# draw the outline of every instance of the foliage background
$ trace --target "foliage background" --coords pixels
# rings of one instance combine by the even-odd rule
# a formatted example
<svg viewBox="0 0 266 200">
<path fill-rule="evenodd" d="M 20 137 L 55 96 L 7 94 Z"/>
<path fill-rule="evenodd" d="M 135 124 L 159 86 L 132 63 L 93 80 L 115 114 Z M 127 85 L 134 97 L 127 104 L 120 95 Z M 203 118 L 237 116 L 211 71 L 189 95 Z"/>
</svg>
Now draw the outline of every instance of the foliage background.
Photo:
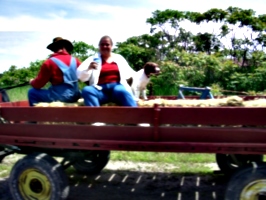
<svg viewBox="0 0 266 200">
<path fill-rule="evenodd" d="M 154 95 L 176 95 L 180 84 L 192 87 L 203 87 L 210 86 L 214 94 L 227 94 L 232 91 L 250 94 L 262 94 L 265 92 L 266 82 L 265 78 L 266 72 L 266 56 L 265 52 L 266 42 L 266 15 L 255 15 L 255 11 L 250 9 L 246 10 L 235 7 L 230 7 L 225 10 L 214 8 L 203 13 L 193 12 L 187 12 L 169 9 L 162 11 L 157 10 L 153 12 L 151 18 L 146 19 L 146 23 L 150 24 L 150 34 L 146 34 L 129 38 L 125 41 L 116 44 L 113 51 L 124 56 L 135 71 L 139 70 L 148 61 L 156 62 L 160 65 L 162 72 L 158 77 L 152 77 L 152 87 L 150 87 L 149 92 Z M 0 75 L 0 87 L 17 85 L 28 81 L 36 76 L 44 60 L 37 60 L 30 63 L 28 67 L 19 69 L 15 66 L 11 66 L 9 70 Z M 73 41 L 74 49 L 71 54 L 82 61 L 97 51 L 97 47 L 85 43 L 81 41 Z M 197 26 L 203 24 L 213 27 L 219 27 L 217 31 L 209 32 L 199 29 L 198 33 L 194 34 L 186 30 L 181 26 L 185 23 Z M 82 83 L 79 87 L 83 87 Z"/>
</svg>

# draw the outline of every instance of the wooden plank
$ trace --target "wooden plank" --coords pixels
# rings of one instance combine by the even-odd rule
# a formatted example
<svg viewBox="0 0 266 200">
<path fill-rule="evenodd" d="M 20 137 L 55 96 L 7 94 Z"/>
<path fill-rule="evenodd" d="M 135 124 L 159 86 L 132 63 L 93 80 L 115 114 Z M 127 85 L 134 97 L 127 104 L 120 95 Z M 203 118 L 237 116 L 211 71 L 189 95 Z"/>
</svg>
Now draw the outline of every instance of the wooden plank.
<svg viewBox="0 0 266 200">
<path fill-rule="evenodd" d="M 12 107 L 13 106 L 12 102 L 0 102 L 0 108 L 3 107 Z"/>
<path fill-rule="evenodd" d="M 200 108 L 176 108 L 169 107 L 165 108 L 161 108 L 160 117 L 160 124 L 191 124 L 214 125 L 266 125 L 266 119 L 265 121 L 266 112 L 266 108 L 254 108 L 236 107 L 232 107 Z"/>
<path fill-rule="evenodd" d="M 12 102 L 13 106 L 20 107 L 29 107 L 29 103 L 26 99 L 25 101 L 18 101 Z"/>
<path fill-rule="evenodd" d="M 266 133 L 264 117 L 266 113 L 266 108 L 247 108 L 233 107 L 211 108 L 186 108 L 168 107 L 142 108 L 120 107 L 60 107 L 47 108 L 14 106 L 13 103 L 11 107 L 0 107 L 0 115 L 6 119 L 13 122 L 18 121 L 40 121 L 44 122 L 48 121 L 61 122 L 77 122 L 80 124 L 21 124 L 17 123 L 5 124 L 0 124 L 0 143 L 21 146 L 56 148 L 85 149 L 147 151 L 182 152 L 243 153 L 266 153 Z M 113 123 L 116 126 L 91 126 L 86 123 L 98 122 Z M 150 123 L 150 127 L 131 126 L 139 123 Z M 252 127 L 246 128 L 241 125 L 262 126 L 261 128 Z M 222 127 L 225 125 L 236 125 L 239 127 Z M 168 124 L 178 124 L 178 126 L 168 126 Z M 191 124 L 202 125 L 192 127 Z M 208 127 L 201 126 L 208 125 Z"/>
<path fill-rule="evenodd" d="M 146 123 L 153 124 L 155 119 L 154 116 L 155 108 L 142 108 L 120 107 L 55 107 L 51 108 L 49 107 L 45 108 L 33 107 L 0 107 L 0 115 L 7 120 L 16 121 L 43 121 L 66 122 L 94 122 L 117 123 L 130 123 L 134 124 L 139 123 Z M 266 108 L 243 108 L 237 107 L 209 108 L 195 108 L 159 107 L 158 120 L 159 124 L 184 124 L 219 125 L 253 125 L 255 126 L 266 125 L 266 120 L 263 119 L 266 114 Z"/>
<path fill-rule="evenodd" d="M 211 128 L 193 127 L 160 127 L 159 130 L 160 135 L 159 136 L 159 141 L 164 141 L 164 142 L 168 141 L 187 142 L 196 142 L 215 143 L 219 142 L 224 143 L 264 143 L 266 148 L 266 129 L 252 128 L 223 128 L 215 127 Z"/>
<path fill-rule="evenodd" d="M 2 102 L 0 98 L 0 107 L 27 107 L 29 106 L 29 102 L 25 100 L 26 101 L 22 101 L 8 102 Z"/>
<path fill-rule="evenodd" d="M 147 142 L 125 141 L 96 140 L 86 140 L 70 139 L 56 138 L 58 139 L 50 138 L 22 137 L 20 139 L 20 141 L 16 140 L 11 136 L 1 136 L 0 144 L 7 144 L 14 145 L 19 147 L 24 146 L 39 147 L 57 149 L 70 149 L 93 150 L 98 150 L 139 151 L 162 152 L 173 152 L 196 153 L 213 153 L 244 154 L 266 154 L 266 149 L 265 144 L 249 143 L 250 144 L 242 143 L 222 143 L 218 142 L 214 143 L 205 143 L 193 142 L 189 143 L 183 142 Z"/>
<path fill-rule="evenodd" d="M 48 121 L 57 122 L 94 122 L 117 123 L 149 123 L 153 123 L 153 116 L 154 108 L 143 108 L 121 107 L 45 107 L 2 107 L 0 110 L 0 115 L 7 120 L 14 121 L 40 121 L 44 122 Z"/>
<path fill-rule="evenodd" d="M 157 140 L 161 142 L 195 142 L 214 143 L 218 142 L 225 143 L 262 143 L 266 144 L 266 129 L 237 128 L 220 128 L 178 127 L 159 127 L 158 130 L 159 137 L 155 140 L 154 135 L 154 127 L 126 126 L 96 126 L 74 125 L 50 125 L 4 124 L 0 124 L 0 136 L 11 136 L 17 139 L 20 137 L 44 138 L 79 139 L 92 140 L 129 141 L 156 141 Z"/>
<path fill-rule="evenodd" d="M 11 136 L 15 139 L 19 139 L 19 137 L 45 138 L 50 138 L 59 139 L 57 138 L 66 139 L 76 139 L 83 140 L 81 139 L 94 140 L 111 140 L 140 141 L 153 141 L 153 127 L 128 126 L 93 126 L 60 124 L 56 125 L 30 124 L 0 124 L 0 141 L 2 136 Z"/>
</svg>

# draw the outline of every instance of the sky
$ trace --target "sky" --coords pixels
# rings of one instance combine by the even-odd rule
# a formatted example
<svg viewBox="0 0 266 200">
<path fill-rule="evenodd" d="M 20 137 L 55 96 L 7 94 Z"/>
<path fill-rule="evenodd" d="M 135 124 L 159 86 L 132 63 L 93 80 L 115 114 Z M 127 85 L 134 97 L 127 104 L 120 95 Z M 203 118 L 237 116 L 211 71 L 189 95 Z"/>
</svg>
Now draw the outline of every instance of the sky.
<svg viewBox="0 0 266 200">
<path fill-rule="evenodd" d="M 145 34 L 149 34 L 150 25 L 146 23 L 146 19 L 152 17 L 152 12 L 158 10 L 163 11 L 167 9 L 182 11 L 204 12 L 212 8 L 226 9 L 230 6 L 246 9 L 253 9 L 257 15 L 266 13 L 265 9 L 266 5 L 266 0 L 200 0 L 105 0 L 66 0 L 62 1 L 50 0 L 0 0 L 0 73 L 7 71 L 13 64 L 19 68 L 27 67 L 33 62 L 46 59 L 52 52 L 45 47 L 52 42 L 53 38 L 60 36 L 71 41 L 81 41 L 93 46 L 97 47 L 99 40 L 103 35 L 108 35 L 112 38 L 114 43 L 118 42 L 122 42 L 131 37 Z"/>
</svg>

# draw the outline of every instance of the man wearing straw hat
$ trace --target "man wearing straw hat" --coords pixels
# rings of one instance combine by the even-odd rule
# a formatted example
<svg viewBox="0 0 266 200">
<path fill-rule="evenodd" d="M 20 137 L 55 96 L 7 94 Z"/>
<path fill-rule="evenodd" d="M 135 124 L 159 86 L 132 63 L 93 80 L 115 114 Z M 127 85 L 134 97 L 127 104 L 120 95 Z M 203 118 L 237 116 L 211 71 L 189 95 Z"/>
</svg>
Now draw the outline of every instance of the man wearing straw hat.
<svg viewBox="0 0 266 200">
<path fill-rule="evenodd" d="M 30 80 L 30 84 L 32 87 L 28 92 L 28 98 L 30 106 L 34 106 L 36 104 L 40 102 L 49 102 L 58 101 L 65 102 L 69 103 L 77 101 L 80 96 L 80 92 L 78 86 L 78 79 L 76 73 L 77 69 L 81 62 L 78 59 L 71 56 L 70 53 L 73 49 L 72 43 L 68 40 L 58 37 L 54 38 L 52 43 L 47 46 L 47 50 L 48 49 L 54 52 L 42 65 L 38 74 L 35 79 Z M 51 85 L 48 89 L 41 89 L 50 81 Z"/>
</svg>

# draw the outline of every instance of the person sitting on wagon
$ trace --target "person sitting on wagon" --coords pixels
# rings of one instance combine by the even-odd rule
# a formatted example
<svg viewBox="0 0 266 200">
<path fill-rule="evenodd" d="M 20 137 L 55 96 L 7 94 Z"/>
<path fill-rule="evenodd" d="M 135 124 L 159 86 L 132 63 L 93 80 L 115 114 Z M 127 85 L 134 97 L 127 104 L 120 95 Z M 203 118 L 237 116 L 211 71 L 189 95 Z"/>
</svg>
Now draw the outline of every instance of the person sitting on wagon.
<svg viewBox="0 0 266 200">
<path fill-rule="evenodd" d="M 77 69 L 81 63 L 78 59 L 71 56 L 70 53 L 73 49 L 72 43 L 68 40 L 58 37 L 54 38 L 52 43 L 47 46 L 47 50 L 48 49 L 54 52 L 42 65 L 39 72 L 37 78 L 30 80 L 30 84 L 33 88 L 28 91 L 28 98 L 30 106 L 34 106 L 36 104 L 40 102 L 48 102 L 59 101 L 68 103 L 75 102 L 80 98 L 80 91 L 78 86 Z M 42 89 L 49 81 L 52 85 L 47 89 Z"/>
<path fill-rule="evenodd" d="M 118 104 L 116 105 L 125 106 L 136 107 L 137 105 L 132 93 L 131 89 L 126 80 L 132 76 L 135 71 L 130 67 L 128 63 L 123 56 L 112 52 L 112 48 L 113 44 L 112 39 L 108 36 L 103 36 L 99 42 L 99 52 L 83 61 L 77 71 L 78 73 L 78 77 L 82 82 L 86 82 L 88 85 L 83 88 L 81 94 L 84 99 L 84 104 L 87 106 L 99 106 L 106 103 L 111 102 Z"/>
</svg>

